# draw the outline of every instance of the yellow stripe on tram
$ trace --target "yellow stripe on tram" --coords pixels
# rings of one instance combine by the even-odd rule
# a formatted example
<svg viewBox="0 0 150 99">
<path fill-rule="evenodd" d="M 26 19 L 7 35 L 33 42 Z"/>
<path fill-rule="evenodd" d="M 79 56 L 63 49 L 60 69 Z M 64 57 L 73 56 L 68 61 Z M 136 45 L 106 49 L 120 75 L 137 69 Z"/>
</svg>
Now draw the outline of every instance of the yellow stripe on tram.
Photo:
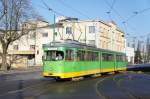
<svg viewBox="0 0 150 99">
<path fill-rule="evenodd" d="M 113 69 L 104 69 L 101 71 L 98 69 L 94 69 L 96 70 L 91 70 L 78 72 L 74 72 L 62 73 L 51 73 L 45 72 L 44 71 L 43 76 L 55 76 L 53 77 L 58 76 L 61 78 L 69 78 L 81 76 L 86 75 L 98 73 L 111 72 L 115 70 Z M 122 70 L 126 70 L 126 68 L 118 68 L 120 69 L 116 69 L 116 71 Z"/>
</svg>

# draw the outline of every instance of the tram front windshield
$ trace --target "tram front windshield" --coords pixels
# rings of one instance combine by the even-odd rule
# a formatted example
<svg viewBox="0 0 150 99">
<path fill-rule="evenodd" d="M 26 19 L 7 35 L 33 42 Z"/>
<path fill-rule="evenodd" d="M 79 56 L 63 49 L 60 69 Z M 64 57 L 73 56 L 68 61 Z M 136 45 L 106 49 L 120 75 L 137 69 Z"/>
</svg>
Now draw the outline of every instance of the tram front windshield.
<svg viewBox="0 0 150 99">
<path fill-rule="evenodd" d="M 56 51 L 53 50 L 49 51 L 45 51 L 44 54 L 44 60 L 51 61 L 59 61 L 64 59 L 64 55 L 63 51 Z"/>
</svg>

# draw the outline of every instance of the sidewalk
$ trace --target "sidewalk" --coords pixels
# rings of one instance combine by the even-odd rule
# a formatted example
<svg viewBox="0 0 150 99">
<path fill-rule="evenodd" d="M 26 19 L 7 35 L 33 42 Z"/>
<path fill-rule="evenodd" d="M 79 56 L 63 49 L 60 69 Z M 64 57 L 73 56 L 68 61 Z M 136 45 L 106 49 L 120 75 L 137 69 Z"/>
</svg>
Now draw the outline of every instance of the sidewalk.
<svg viewBox="0 0 150 99">
<path fill-rule="evenodd" d="M 32 72 L 38 72 L 39 70 L 39 73 L 42 69 L 42 66 L 30 66 L 30 67 L 23 69 L 15 69 L 7 71 L 0 71 L 0 75 L 6 75 L 9 74 L 7 75 L 12 74 L 18 74 Z"/>
</svg>

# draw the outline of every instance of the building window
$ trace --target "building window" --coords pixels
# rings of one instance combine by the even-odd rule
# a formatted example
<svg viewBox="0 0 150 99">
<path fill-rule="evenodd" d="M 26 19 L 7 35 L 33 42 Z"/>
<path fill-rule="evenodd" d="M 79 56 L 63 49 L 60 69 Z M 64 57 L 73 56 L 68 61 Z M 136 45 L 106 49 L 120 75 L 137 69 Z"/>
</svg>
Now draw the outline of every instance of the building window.
<svg viewBox="0 0 150 99">
<path fill-rule="evenodd" d="M 43 38 L 44 37 L 48 37 L 48 33 L 46 32 L 47 33 L 42 33 Z"/>
<path fill-rule="evenodd" d="M 30 50 L 35 50 L 35 45 L 30 45 Z"/>
<path fill-rule="evenodd" d="M 95 45 L 95 40 L 89 40 L 89 44 L 91 45 Z"/>
<path fill-rule="evenodd" d="M 66 34 L 71 34 L 72 32 L 72 27 L 66 27 Z"/>
<path fill-rule="evenodd" d="M 13 48 L 14 50 L 18 50 L 18 45 L 14 45 Z"/>
<path fill-rule="evenodd" d="M 37 50 L 37 56 L 39 54 L 39 50 Z"/>
<path fill-rule="evenodd" d="M 53 34 L 56 36 L 59 34 L 56 32 Z"/>
<path fill-rule="evenodd" d="M 36 35 L 36 32 L 32 32 L 34 33 L 30 33 L 30 39 L 35 39 Z"/>
<path fill-rule="evenodd" d="M 95 33 L 95 31 L 96 33 L 95 26 L 89 26 L 89 33 Z"/>
</svg>

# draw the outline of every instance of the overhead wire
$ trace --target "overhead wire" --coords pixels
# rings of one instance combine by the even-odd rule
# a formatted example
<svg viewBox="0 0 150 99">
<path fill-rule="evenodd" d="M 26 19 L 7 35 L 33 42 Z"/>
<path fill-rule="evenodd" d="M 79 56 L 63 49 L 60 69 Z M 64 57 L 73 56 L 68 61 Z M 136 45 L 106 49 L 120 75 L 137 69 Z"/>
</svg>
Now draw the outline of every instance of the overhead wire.
<svg viewBox="0 0 150 99">
<path fill-rule="evenodd" d="M 116 0 L 113 0 L 113 1 L 110 7 L 109 11 L 105 12 L 107 13 L 110 20 L 112 21 L 111 13 L 114 6 L 116 2 Z"/>
<path fill-rule="evenodd" d="M 65 15 L 49 7 L 44 1 L 45 0 L 41 0 L 43 4 L 47 9 L 55 14 L 62 16 L 63 16 L 67 17 Z"/>
<path fill-rule="evenodd" d="M 136 16 L 145 12 L 149 10 L 150 10 L 150 6 L 149 8 L 146 8 L 142 10 L 133 12 L 133 15 L 129 16 L 130 17 L 126 19 L 125 22 L 127 22 Z"/>
<path fill-rule="evenodd" d="M 110 7 L 111 11 L 115 11 L 113 12 L 116 13 L 116 14 L 121 20 L 125 20 L 124 19 L 114 8 L 115 7 L 111 7 L 113 6 L 106 0 L 102 0 Z M 115 0 L 115 2 L 116 2 L 116 1 Z M 112 8 L 112 9 L 111 10 L 111 8 Z"/>
<path fill-rule="evenodd" d="M 89 16 L 86 15 L 76 9 L 71 6 L 67 4 L 62 0 L 58 0 L 61 1 L 58 3 L 62 2 L 60 3 L 64 5 L 64 6 L 69 8 L 73 10 L 83 16 L 90 20 Z M 117 15 L 121 18 L 122 18 L 120 14 L 115 10 L 113 8 L 116 2 L 116 0 L 113 0 L 112 4 L 107 3 L 109 4 L 107 5 L 110 5 L 110 10 L 107 12 L 111 12 L 113 9 Z M 109 13 L 109 18 L 112 19 L 110 14 Z M 96 29 L 95 29 L 96 31 L 100 32 L 102 32 L 98 30 Z M 80 37 L 82 34 L 78 37 L 80 38 Z M 82 31 L 81 33 L 83 33 Z"/>
<path fill-rule="evenodd" d="M 121 20 L 125 20 L 125 21 L 122 21 L 123 26 L 124 26 L 125 30 L 126 33 L 128 33 L 128 28 L 129 28 L 135 31 L 135 29 L 133 29 L 133 27 L 129 25 L 129 23 L 128 22 L 133 18 L 140 14 L 143 13 L 147 11 L 150 10 L 150 8 L 147 8 L 140 11 L 135 11 L 135 12 L 133 12 L 133 15 L 132 15 L 129 17 L 126 20 L 115 9 L 111 7 L 111 5 L 108 2 L 107 0 L 104 0 L 106 4 L 107 4 L 109 7 L 112 8 L 112 9 L 116 13 L 116 15 L 118 15 Z M 145 37 L 142 35 L 142 37 Z M 137 36 L 135 38 L 137 38 Z M 141 36 L 139 36 L 141 38 Z M 129 27 L 127 28 L 127 27 Z M 148 35 L 146 34 L 146 35 Z M 128 26 L 127 25 L 128 25 Z"/>
<path fill-rule="evenodd" d="M 127 24 L 132 18 L 136 17 L 137 15 L 141 14 L 147 11 L 150 10 L 150 7 L 149 8 L 145 8 L 145 9 L 138 11 L 133 12 L 133 15 L 130 16 L 130 17 L 127 18 L 124 22 L 124 24 Z M 145 37 L 145 36 L 142 35 L 142 36 L 139 36 L 141 38 L 142 37 L 142 38 Z M 131 27 L 130 28 L 131 28 Z M 146 34 L 147 35 L 147 34 Z M 146 37 L 147 37 L 147 36 Z"/>
<path fill-rule="evenodd" d="M 86 18 L 90 19 L 91 18 L 82 12 L 74 8 L 68 4 L 63 1 L 64 0 L 59 0 L 59 4 L 60 3 L 66 7 L 72 9 L 73 10 L 77 13 L 78 13 Z M 57 1 L 58 0 L 56 0 L 56 1 Z"/>
<path fill-rule="evenodd" d="M 41 0 L 44 5 L 46 8 L 47 9 L 55 14 L 60 15 L 66 17 L 68 16 L 63 15 L 63 14 L 56 11 L 51 8 L 42 0 Z M 78 28 L 74 27 L 81 32 L 80 36 L 83 32 L 79 29 L 77 29 Z M 67 38 L 71 37 L 70 36 L 70 34 L 69 34 Z M 73 35 L 72 33 L 72 36 L 74 39 Z"/>
<path fill-rule="evenodd" d="M 67 17 L 65 16 L 59 12 L 58 12 L 49 7 L 43 0 L 41 0 L 43 4 L 45 7 L 41 7 L 48 10 L 49 11 L 53 12 L 54 14 L 61 15 L 62 16 Z M 60 37 L 62 39 L 62 36 L 61 35 L 60 32 L 57 33 L 60 35 Z M 46 8 L 45 8 L 46 7 Z"/>
<path fill-rule="evenodd" d="M 42 0 L 41 0 L 45 6 L 46 8 L 47 9 L 55 14 L 66 17 L 69 17 L 64 15 L 63 14 L 56 11 L 51 8 Z M 67 38 L 68 40 L 70 36 L 70 33 Z M 80 29 L 75 28 L 78 30 L 82 33 L 80 30 Z M 73 36 L 75 35 L 72 34 L 73 39 L 74 37 Z M 60 35 L 60 34 L 59 33 L 59 35 Z"/>
<path fill-rule="evenodd" d="M 112 4 L 109 3 L 107 0 L 104 0 L 106 3 L 110 8 L 109 12 L 111 12 L 114 11 L 119 18 L 122 20 L 125 19 L 113 8 L 116 2 L 116 0 L 113 0 Z M 87 19 L 90 19 L 90 17 L 84 14 L 71 6 L 67 4 L 63 0 L 59 0 L 61 2 L 61 4 L 63 4 L 66 7 L 70 8 L 70 9 L 74 10 L 76 13 L 78 13 L 83 16 L 86 17 Z M 66 16 L 61 13 L 57 11 L 56 11 L 48 6 L 43 0 L 41 0 L 48 10 L 58 15 L 65 16 L 66 17 Z M 127 31 L 127 22 L 125 27 L 125 23 L 123 23 L 125 28 L 126 27 L 126 29 L 125 30 Z M 81 33 L 83 33 L 82 31 Z M 80 29 L 79 29 L 80 32 Z M 122 21 L 123 22 L 123 21 Z M 97 29 L 96 29 L 97 30 Z"/>
<path fill-rule="evenodd" d="M 60 3 L 64 6 L 68 8 L 73 10 L 74 12 L 78 13 L 86 18 L 90 20 L 90 17 L 86 15 L 80 11 L 74 8 L 68 4 L 63 1 L 64 0 L 59 0 L 59 4 Z M 79 41 L 80 39 L 80 38 L 83 32 L 82 33 L 81 28 L 77 22 L 79 29 L 77 30 L 79 30 L 81 34 L 80 35 L 78 38 Z"/>
<path fill-rule="evenodd" d="M 74 8 L 68 4 L 67 4 L 62 0 L 58 0 L 61 1 L 61 4 L 68 8 L 73 10 L 77 13 L 83 16 L 89 20 L 91 20 L 91 18 L 80 11 Z M 81 28 L 78 24 L 79 30 L 81 33 L 78 39 L 80 39 L 81 36 L 83 32 L 82 33 Z M 100 31 L 96 29 L 95 28 L 96 31 L 100 32 L 102 31 Z M 59 3 L 60 3 L 60 2 L 59 1 Z M 114 1 L 114 3 L 115 3 L 115 2 Z"/>
<path fill-rule="evenodd" d="M 150 10 L 150 8 L 145 8 L 145 9 L 138 11 L 133 12 L 133 15 L 132 15 L 126 19 L 123 23 L 129 24 L 128 23 L 130 20 L 138 15 L 143 13 L 149 10 Z M 131 26 L 129 27 L 133 29 Z"/>
<path fill-rule="evenodd" d="M 109 11 L 110 13 L 113 8 L 116 2 L 116 0 L 113 0 L 111 7 Z"/>
<path fill-rule="evenodd" d="M 109 14 L 109 17 L 112 22 L 112 20 L 111 15 L 110 15 L 112 11 L 120 18 L 120 20 L 124 20 L 124 19 L 114 8 L 114 6 L 116 2 L 116 0 L 113 0 L 112 4 L 111 4 L 106 0 L 103 1 L 110 7 L 110 8 L 108 12 L 105 13 Z M 125 33 L 127 33 L 127 23 L 124 23 L 121 21 L 122 25 L 123 24 Z"/>
<path fill-rule="evenodd" d="M 124 21 L 126 19 L 124 18 L 120 15 L 120 14 L 114 7 L 112 8 L 111 4 L 106 0 L 103 1 L 110 7 L 111 11 L 112 11 L 117 15 L 120 20 L 121 24 L 123 24 L 124 30 L 127 34 L 128 33 L 128 29 L 126 28 L 129 28 L 135 32 L 136 32 L 134 28 L 128 23 Z"/>
</svg>

